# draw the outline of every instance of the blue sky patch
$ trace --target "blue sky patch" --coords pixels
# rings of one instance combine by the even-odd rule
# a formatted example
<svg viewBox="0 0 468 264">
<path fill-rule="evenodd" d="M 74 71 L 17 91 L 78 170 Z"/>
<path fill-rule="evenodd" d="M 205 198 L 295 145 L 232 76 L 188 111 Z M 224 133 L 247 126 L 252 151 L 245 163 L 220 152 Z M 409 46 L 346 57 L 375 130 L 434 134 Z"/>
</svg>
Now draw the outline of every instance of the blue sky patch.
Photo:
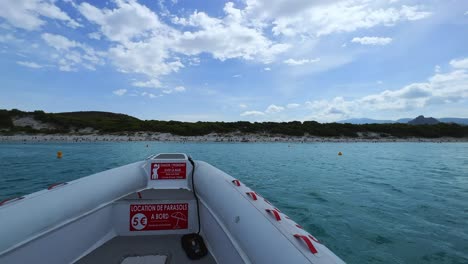
<svg viewBox="0 0 468 264">
<path fill-rule="evenodd" d="M 215 1 L 151 0 L 78 1 L 74 0 L 8 0 L 0 2 L 0 69 L 2 73 L 0 107 L 10 109 L 35 110 L 39 109 L 51 112 L 95 110 L 125 113 L 144 119 L 195 121 L 203 120 L 218 121 L 268 121 L 313 120 L 328 122 L 361 117 L 381 119 L 395 119 L 420 115 L 439 117 L 468 117 L 468 1 L 346 0 L 341 1 L 277 0 L 241 0 L 230 2 Z"/>
</svg>

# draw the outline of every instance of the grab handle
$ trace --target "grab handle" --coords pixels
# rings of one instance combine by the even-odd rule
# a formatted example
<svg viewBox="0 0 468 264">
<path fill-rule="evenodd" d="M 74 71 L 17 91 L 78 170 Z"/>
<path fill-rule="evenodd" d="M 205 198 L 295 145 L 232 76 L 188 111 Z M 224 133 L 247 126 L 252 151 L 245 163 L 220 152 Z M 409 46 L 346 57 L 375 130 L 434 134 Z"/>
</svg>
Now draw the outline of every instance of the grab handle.
<svg viewBox="0 0 468 264">
<path fill-rule="evenodd" d="M 2 206 L 9 203 L 21 200 L 25 197 L 16 197 L 14 198 L 10 198 L 3 200 L 0 202 L 0 206 Z"/>
<path fill-rule="evenodd" d="M 271 213 L 276 217 L 274 218 L 278 221 L 281 221 L 281 218 L 279 213 L 277 212 L 279 211 L 269 209 L 265 209 L 266 212 Z"/>
<path fill-rule="evenodd" d="M 240 181 L 238 180 L 232 180 L 232 184 L 233 183 L 237 186 L 239 187 L 240 185 Z"/>
<path fill-rule="evenodd" d="M 255 192 L 246 192 L 246 194 L 250 196 L 253 200 L 257 200 L 257 196 L 256 196 Z"/>
<path fill-rule="evenodd" d="M 63 186 L 69 183 L 65 182 L 61 182 L 63 183 L 55 183 L 51 185 L 47 188 L 47 190 L 51 190 L 58 187 Z"/>
<path fill-rule="evenodd" d="M 298 234 L 294 234 L 294 237 L 302 239 L 302 241 L 304 241 L 308 248 L 311 252 L 311 253 L 315 254 L 319 253 L 318 252 L 311 241 L 310 240 L 307 236 Z"/>
</svg>

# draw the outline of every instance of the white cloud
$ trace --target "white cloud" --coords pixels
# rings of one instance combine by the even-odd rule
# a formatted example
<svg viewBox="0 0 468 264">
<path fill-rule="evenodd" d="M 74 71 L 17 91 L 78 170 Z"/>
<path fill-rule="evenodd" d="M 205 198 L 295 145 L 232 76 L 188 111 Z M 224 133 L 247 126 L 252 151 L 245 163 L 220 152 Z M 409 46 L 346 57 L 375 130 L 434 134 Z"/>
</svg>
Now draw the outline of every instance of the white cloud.
<svg viewBox="0 0 468 264">
<path fill-rule="evenodd" d="M 189 65 L 196 66 L 200 65 L 201 61 L 200 58 L 196 57 L 193 57 L 189 58 Z"/>
<path fill-rule="evenodd" d="M 44 41 L 50 46 L 58 50 L 67 50 L 71 48 L 78 47 L 80 46 L 80 44 L 65 37 L 61 35 L 57 35 L 48 33 L 43 33 L 41 36 Z"/>
<path fill-rule="evenodd" d="M 298 59 L 298 60 L 290 58 L 291 59 L 284 60 L 283 62 L 288 65 L 295 66 L 303 65 L 306 64 L 315 63 L 320 61 L 320 58 L 312 59 Z"/>
<path fill-rule="evenodd" d="M 300 34 L 321 36 L 334 33 L 347 32 L 351 32 L 361 29 L 371 28 L 379 25 L 388 26 L 392 26 L 401 21 L 409 21 L 422 19 L 427 17 L 432 14 L 419 6 L 409 6 L 403 5 L 399 7 L 387 7 L 384 1 L 353 0 L 335 1 L 315 1 L 299 0 L 295 1 L 267 0 L 247 0 L 247 5 L 246 10 L 251 17 L 258 18 L 262 23 L 270 22 L 274 25 L 272 29 L 273 33 L 277 35 L 295 36 Z"/>
<path fill-rule="evenodd" d="M 213 57 L 222 61 L 227 59 L 240 58 L 247 60 L 255 60 L 268 63 L 273 60 L 275 56 L 286 51 L 290 48 L 290 44 L 276 43 L 265 36 L 260 28 L 253 26 L 246 16 L 245 11 L 240 9 L 235 8 L 233 3 L 227 2 L 224 8 L 225 17 L 221 19 L 208 16 L 206 13 L 196 11 L 187 18 L 174 18 L 172 22 L 182 25 L 195 27 L 196 31 L 186 31 L 178 37 L 176 46 L 174 48 L 175 51 L 188 55 L 197 55 L 204 52 L 212 54 Z"/>
<path fill-rule="evenodd" d="M 186 88 L 182 86 L 178 86 L 174 88 L 174 91 L 177 92 L 185 92 L 186 90 Z"/>
<path fill-rule="evenodd" d="M 130 72 L 129 68 L 135 69 L 136 72 L 154 76 L 158 71 L 160 75 L 165 75 L 177 70 L 183 66 L 179 61 L 177 65 L 167 65 L 167 60 L 172 57 L 170 53 L 175 52 L 190 56 L 197 55 L 201 53 L 211 53 L 215 59 L 224 60 L 234 58 L 239 58 L 250 60 L 271 61 L 275 55 L 283 52 L 290 47 L 285 44 L 276 44 L 263 35 L 262 31 L 253 27 L 249 27 L 242 17 L 242 10 L 234 8 L 233 3 L 226 3 L 224 10 L 226 16 L 222 19 L 210 17 L 205 13 L 196 11 L 187 18 L 174 17 L 173 22 L 181 25 L 193 27 L 191 31 L 180 32 L 160 22 L 156 14 L 144 6 L 132 1 L 128 2 L 118 1 L 116 9 L 100 9 L 87 3 L 81 3 L 78 10 L 90 21 L 100 25 L 102 34 L 111 40 L 122 43 L 110 50 L 110 56 L 121 70 Z M 139 58 L 142 52 L 145 56 L 149 53 L 155 53 L 152 60 L 147 59 L 144 55 L 144 64 Z M 132 59 L 136 57 L 130 65 L 126 65 L 123 61 Z"/>
<path fill-rule="evenodd" d="M 23 39 L 19 39 L 12 34 L 10 33 L 4 35 L 0 35 L 0 43 L 10 43 L 19 42 L 23 42 Z"/>
<path fill-rule="evenodd" d="M 152 99 L 163 96 L 164 95 L 156 95 L 152 93 L 144 92 L 143 91 L 140 95 L 144 97 L 148 97 Z"/>
<path fill-rule="evenodd" d="M 85 44 L 80 43 L 69 39 L 61 35 L 52 34 L 48 33 L 43 33 L 41 36 L 47 45 L 55 49 L 60 55 L 56 54 L 51 56 L 51 59 L 57 61 L 59 70 L 62 71 L 77 71 L 77 67 L 82 67 L 91 70 L 95 70 L 95 66 L 104 64 L 103 58 L 104 54 L 96 51 L 92 48 Z"/>
<path fill-rule="evenodd" d="M 438 65 L 437 64 L 434 68 L 434 72 L 436 73 L 440 73 L 441 71 L 441 67 Z"/>
<path fill-rule="evenodd" d="M 176 72 L 185 66 L 180 61 L 172 57 L 166 47 L 164 47 L 164 40 L 156 37 L 146 42 L 132 42 L 125 45 L 118 45 L 111 48 L 108 52 L 110 58 L 119 71 L 126 73 L 140 73 L 152 78 L 157 79 L 161 76 Z"/>
<path fill-rule="evenodd" d="M 376 83 L 379 85 L 382 85 L 384 82 L 380 80 L 379 79 Z"/>
<path fill-rule="evenodd" d="M 347 117 L 353 113 L 354 109 L 355 103 L 346 101 L 343 97 L 336 97 L 330 100 L 322 100 L 308 101 L 304 103 L 305 107 L 311 111 L 310 115 L 306 116 L 305 120 L 327 121 L 326 122 L 339 120 Z"/>
<path fill-rule="evenodd" d="M 246 111 L 240 114 L 240 116 L 262 116 L 278 114 L 286 109 L 294 109 L 300 107 L 300 104 L 294 103 L 289 103 L 291 104 L 287 104 L 286 108 L 285 107 L 272 104 L 267 107 L 264 112 L 260 111 Z M 240 104 L 239 107 L 242 108 L 247 108 L 247 105 L 243 104 Z"/>
<path fill-rule="evenodd" d="M 454 68 L 450 71 L 445 73 L 436 73 L 425 82 L 413 83 L 396 90 L 387 90 L 374 94 L 351 100 L 347 100 L 342 97 L 337 97 L 331 100 L 319 100 L 306 102 L 306 107 L 313 113 L 305 119 L 313 119 L 321 121 L 333 121 L 338 120 L 352 116 L 361 116 L 368 112 L 389 111 L 409 111 L 415 109 L 420 109 L 429 105 L 440 104 L 449 104 L 459 102 L 468 99 L 468 67 L 463 63 L 467 58 L 454 60 L 449 63 Z"/>
<path fill-rule="evenodd" d="M 83 68 L 93 70 L 98 66 L 110 61 L 119 72 L 136 74 L 143 79 L 133 81 L 132 85 L 140 87 L 160 88 L 162 93 L 171 93 L 176 91 L 163 85 L 165 76 L 176 73 L 187 67 L 200 64 L 200 57 L 210 56 L 218 60 L 238 59 L 267 64 L 274 62 L 282 62 L 289 65 L 304 65 L 317 62 L 321 59 L 312 59 L 305 57 L 317 53 L 312 51 L 315 46 L 297 42 L 296 39 L 319 41 L 320 36 L 342 32 L 348 32 L 380 26 L 392 26 L 400 22 L 422 19 L 430 15 L 423 6 L 407 6 L 394 3 L 390 5 L 385 1 L 351 0 L 338 1 L 334 0 L 319 0 L 315 1 L 303 0 L 286 1 L 282 0 L 246 0 L 240 4 L 228 2 L 219 14 L 211 16 L 201 11 L 189 11 L 170 14 L 157 13 L 135 0 L 112 0 L 104 6 L 82 2 L 78 4 L 71 0 L 65 0 L 86 19 L 97 27 L 97 31 L 87 34 L 89 38 L 97 40 L 107 40 L 101 44 L 108 44 L 106 52 L 100 52 L 83 43 L 72 40 L 60 35 L 45 33 L 41 35 L 45 43 L 57 51 L 50 57 L 55 60 L 59 69 L 65 71 L 74 71 Z M 50 19 L 76 26 L 81 26 L 55 5 L 55 0 L 10 0 L 0 12 L 0 17 L 4 17 L 7 22 L 18 27 L 30 30 L 38 29 Z M 326 68 L 330 61 L 343 61 L 343 58 L 329 58 L 325 56 L 321 65 Z M 293 71 L 300 71 L 309 67 L 296 67 Z M 264 71 L 270 71 L 271 67 L 263 67 Z M 288 36 L 301 36 L 296 38 L 288 38 Z"/>
<path fill-rule="evenodd" d="M 98 32 L 92 32 L 91 34 L 90 32 L 87 36 L 91 39 L 100 40 L 101 38 L 101 34 Z"/>
<path fill-rule="evenodd" d="M 135 1 L 129 1 L 120 0 L 115 1 L 116 7 L 115 9 L 108 9 L 106 8 L 100 9 L 86 2 L 81 3 L 78 8 L 79 12 L 88 20 L 100 26 L 102 34 L 112 41 L 126 42 L 145 35 L 149 33 L 149 32 L 162 26 L 156 14 L 145 6 L 140 4 Z"/>
<path fill-rule="evenodd" d="M 313 37 L 340 32 L 349 32 L 381 25 L 390 26 L 402 21 L 418 20 L 431 15 L 421 6 L 409 6 L 392 4 L 390 8 L 388 2 L 361 0 L 327 1 L 323 0 L 316 1 L 298 0 L 293 1 L 275 0 L 247 0 L 237 7 L 232 1 L 225 4 L 221 15 L 211 16 L 201 11 L 195 11 L 185 16 L 171 14 L 165 9 L 158 15 L 144 5 L 132 0 L 115 0 L 111 5 L 101 8 L 85 2 L 80 3 L 77 8 L 86 19 L 98 26 L 99 32 L 90 33 L 89 37 L 96 39 L 101 35 L 112 42 L 106 56 L 120 72 L 143 74 L 147 79 L 154 80 L 152 84 L 147 81 L 135 81 L 139 87 L 161 87 L 165 76 L 178 72 L 188 66 L 200 64 L 199 55 L 207 54 L 218 60 L 239 59 L 268 64 L 281 58 L 286 65 L 303 65 L 318 62 L 320 59 L 286 59 L 305 53 L 307 48 L 288 38 L 271 36 L 271 34 L 290 36 L 300 34 L 301 38 Z M 161 20 L 160 15 L 170 19 L 172 24 L 167 24 Z M 331 67 L 328 59 L 322 67 Z M 301 51 L 297 54 L 290 48 L 295 47 Z M 272 69 L 264 67 L 265 72 Z"/>
<path fill-rule="evenodd" d="M 145 6 L 133 1 L 115 1 L 116 7 L 113 9 L 100 9 L 86 2 L 80 4 L 78 8 L 82 15 L 90 21 L 100 26 L 100 32 L 110 40 L 121 43 L 110 48 L 108 52 L 109 57 L 119 71 L 127 73 L 142 73 L 153 79 L 148 82 L 137 82 L 135 86 L 144 87 L 160 87 L 159 80 L 155 80 L 160 76 L 169 74 L 184 66 L 179 61 L 165 62 L 171 58 L 168 49 L 166 35 L 162 31 L 166 28 L 159 20 L 156 14 Z M 151 35 L 152 32 L 161 34 L 161 36 L 153 38 L 144 38 Z"/>
<path fill-rule="evenodd" d="M 144 81 L 135 81 L 131 84 L 136 87 L 151 88 L 161 89 L 162 94 L 171 94 L 174 92 L 178 93 L 187 91 L 185 90 L 187 89 L 183 86 L 177 86 L 173 88 L 169 88 L 165 87 L 161 84 L 159 80 L 155 79 L 150 79 L 152 80 Z M 144 96 L 149 96 L 150 98 L 154 98 L 158 96 L 154 95 L 154 93 L 152 97 L 151 93 L 146 92 L 142 92 L 141 95 Z"/>
<path fill-rule="evenodd" d="M 357 101 L 362 104 L 362 107 L 365 106 L 371 109 L 378 110 L 403 110 L 410 109 L 417 106 L 422 107 L 425 102 L 425 98 L 431 96 L 431 92 L 427 84 L 421 83 L 416 83 L 404 87 L 398 90 L 386 90 L 378 94 L 370 95 L 364 97 Z"/>
<path fill-rule="evenodd" d="M 367 37 L 356 37 L 351 40 L 351 42 L 355 43 L 359 43 L 363 45 L 386 45 L 391 43 L 392 42 L 392 38 L 384 37 L 369 37 L 365 36 Z"/>
<path fill-rule="evenodd" d="M 237 74 L 232 76 L 234 78 L 239 78 L 243 76 L 241 74 Z"/>
<path fill-rule="evenodd" d="M 468 58 L 463 58 L 465 59 L 455 59 L 450 61 L 450 65 L 455 68 L 464 69 L 468 69 Z"/>
<path fill-rule="evenodd" d="M 150 79 L 152 80 L 144 81 L 136 81 L 131 84 L 136 87 L 154 88 L 161 88 L 162 86 L 162 85 L 159 80 L 155 79 Z"/>
<path fill-rule="evenodd" d="M 126 73 L 137 73 L 145 75 L 151 80 L 148 81 L 134 81 L 133 86 L 159 88 L 162 86 L 160 80 L 161 76 L 167 75 L 176 72 L 184 66 L 180 60 L 171 53 L 170 48 L 173 47 L 176 36 L 178 32 L 159 21 L 158 17 L 155 13 L 145 6 L 135 1 L 120 1 L 115 1 L 115 8 L 111 9 L 107 8 L 100 9 L 86 2 L 80 4 L 78 9 L 85 18 L 99 26 L 101 34 L 111 41 L 115 42 L 107 52 L 108 57 L 118 71 Z"/>
<path fill-rule="evenodd" d="M 205 13 L 196 11 L 186 18 L 173 16 L 172 22 L 186 27 L 182 32 L 161 22 L 156 14 L 145 6 L 133 1 L 115 1 L 115 8 L 105 8 L 101 9 L 86 2 L 80 4 L 78 9 L 85 18 L 99 26 L 100 33 L 115 43 L 108 51 L 108 56 L 119 71 L 127 73 L 138 73 L 146 75 L 148 78 L 160 81 L 163 76 L 176 72 L 185 67 L 178 55 L 187 57 L 188 64 L 199 64 L 200 59 L 191 60 L 191 57 L 204 53 L 210 54 L 216 59 L 222 60 L 237 58 L 248 60 L 254 60 L 267 63 L 273 60 L 277 54 L 284 52 L 289 48 L 289 44 L 276 43 L 264 35 L 262 29 L 256 27 L 244 18 L 243 10 L 235 8 L 233 3 L 226 3 L 224 10 L 225 16 L 221 18 L 211 17 Z"/>
<path fill-rule="evenodd" d="M 42 68 L 45 66 L 35 63 L 36 62 L 25 61 L 17 61 L 16 63 L 19 65 L 26 67 L 33 68 L 37 68 L 35 69 Z"/>
<path fill-rule="evenodd" d="M 168 88 L 164 88 L 162 92 L 162 93 L 167 94 L 172 94 L 174 92 L 178 93 L 183 92 L 187 91 L 186 90 L 186 88 L 182 86 L 178 86 L 172 89 Z"/>
<path fill-rule="evenodd" d="M 289 109 L 294 109 L 300 107 L 300 104 L 294 103 L 290 103 L 285 106 Z"/>
<path fill-rule="evenodd" d="M 263 116 L 266 114 L 260 111 L 246 111 L 242 113 L 241 112 L 240 116 Z"/>
<path fill-rule="evenodd" d="M 15 27 L 27 30 L 37 30 L 47 23 L 43 18 L 53 19 L 65 22 L 69 26 L 73 28 L 81 26 L 79 23 L 69 17 L 68 15 L 55 5 L 54 1 L 40 0 L 9 0 L 3 1 L 0 10 L 0 17 L 4 18 L 8 23 Z"/>
<path fill-rule="evenodd" d="M 280 106 L 278 106 L 273 104 L 269 106 L 268 106 L 266 110 L 264 111 L 267 113 L 278 113 L 284 110 L 284 107 Z"/>
<path fill-rule="evenodd" d="M 122 96 L 126 94 L 127 93 L 127 89 L 117 89 L 119 90 L 114 90 L 113 93 L 114 94 L 118 96 Z"/>
</svg>

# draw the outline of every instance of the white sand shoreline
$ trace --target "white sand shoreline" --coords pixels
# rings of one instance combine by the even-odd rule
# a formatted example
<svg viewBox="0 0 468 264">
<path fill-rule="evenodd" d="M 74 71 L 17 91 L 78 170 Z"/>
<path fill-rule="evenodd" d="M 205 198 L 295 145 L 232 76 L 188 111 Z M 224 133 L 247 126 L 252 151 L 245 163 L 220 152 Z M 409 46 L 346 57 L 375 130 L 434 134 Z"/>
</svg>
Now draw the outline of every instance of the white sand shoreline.
<svg viewBox="0 0 468 264">
<path fill-rule="evenodd" d="M 125 135 L 109 134 L 87 134 L 83 135 L 75 134 L 44 134 L 28 135 L 24 134 L 8 135 L 0 135 L 0 142 L 85 142 L 118 142 L 141 141 L 174 142 L 242 142 L 248 143 L 253 142 L 275 142 L 308 143 L 331 142 L 343 143 L 364 142 L 457 142 L 468 142 L 468 138 L 452 138 L 448 137 L 438 138 L 394 138 L 396 137 L 363 136 L 355 138 L 347 137 L 327 137 L 305 136 L 300 137 L 276 135 L 242 134 L 237 133 L 229 134 L 216 134 L 214 133 L 202 136 L 180 136 L 167 133 L 150 133 L 138 132 L 136 133 L 129 133 Z"/>
</svg>

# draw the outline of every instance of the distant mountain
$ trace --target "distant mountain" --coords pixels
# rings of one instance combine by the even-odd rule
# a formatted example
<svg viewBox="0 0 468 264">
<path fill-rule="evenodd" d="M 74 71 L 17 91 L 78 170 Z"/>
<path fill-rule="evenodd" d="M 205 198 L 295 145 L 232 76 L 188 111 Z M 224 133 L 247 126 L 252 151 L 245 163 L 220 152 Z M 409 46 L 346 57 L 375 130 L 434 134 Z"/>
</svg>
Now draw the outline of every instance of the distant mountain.
<svg viewBox="0 0 468 264">
<path fill-rule="evenodd" d="M 343 120 L 336 122 L 338 123 L 342 123 L 361 124 L 379 124 L 398 123 L 407 123 L 413 119 L 411 118 L 402 118 L 395 121 L 396 120 L 382 120 L 366 118 L 353 118 L 349 119 Z"/>
<path fill-rule="evenodd" d="M 407 123 L 413 119 L 411 118 L 402 118 L 400 119 L 399 119 L 395 122 L 398 123 Z"/>
<path fill-rule="evenodd" d="M 440 122 L 449 123 L 455 123 L 464 125 L 468 125 L 468 118 L 440 118 L 438 119 Z"/>
<path fill-rule="evenodd" d="M 403 118 L 396 120 L 382 120 L 367 118 L 352 118 L 350 119 L 343 120 L 336 122 L 338 123 L 363 124 L 375 124 L 396 123 L 408 123 L 411 121 L 416 120 L 412 118 Z M 437 118 L 439 119 L 431 118 L 434 119 L 440 122 L 447 123 L 454 123 L 462 125 L 468 125 L 468 118 Z M 436 123 L 432 121 L 435 124 L 439 123 L 438 122 Z"/>
<path fill-rule="evenodd" d="M 421 115 L 408 122 L 408 124 L 415 125 L 431 125 L 440 123 L 440 121 L 432 117 L 429 117 L 427 118 L 422 115 Z"/>
</svg>

